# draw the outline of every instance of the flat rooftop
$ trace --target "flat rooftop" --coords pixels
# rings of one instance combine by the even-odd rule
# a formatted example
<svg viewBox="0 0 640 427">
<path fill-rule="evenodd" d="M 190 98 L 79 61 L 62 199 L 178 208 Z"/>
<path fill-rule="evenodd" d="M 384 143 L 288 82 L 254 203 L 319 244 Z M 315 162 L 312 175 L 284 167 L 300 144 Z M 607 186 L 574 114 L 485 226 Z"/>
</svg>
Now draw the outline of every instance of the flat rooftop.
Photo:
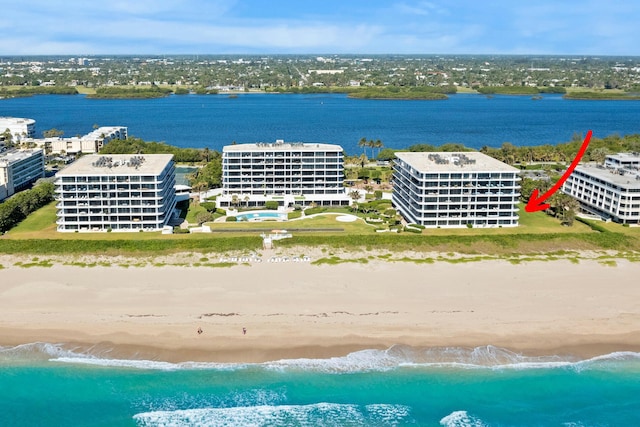
<svg viewBox="0 0 640 427">
<path fill-rule="evenodd" d="M 640 176 L 639 172 L 631 171 L 627 169 L 618 169 L 606 168 L 600 165 L 592 164 L 579 164 L 575 170 L 589 175 L 622 188 L 632 188 L 636 189 L 640 188 L 640 179 L 635 178 Z"/>
<path fill-rule="evenodd" d="M 611 154 L 606 156 L 607 159 L 612 159 L 616 160 L 621 163 L 623 163 L 640 162 L 640 154 L 636 153 L 619 153 L 615 154 Z"/>
<path fill-rule="evenodd" d="M 407 163 L 412 167 L 422 173 L 435 172 L 457 172 L 461 171 L 468 172 L 515 172 L 519 174 L 520 170 L 507 164 L 479 152 L 395 152 L 396 156 Z"/>
<path fill-rule="evenodd" d="M 33 119 L 26 118 L 4 117 L 0 117 L 0 123 L 5 124 L 35 124 L 35 120 Z"/>
<path fill-rule="evenodd" d="M 99 175 L 160 175 L 167 165 L 173 158 L 173 154 L 143 154 L 137 155 L 129 154 L 125 155 L 121 154 L 110 154 L 108 155 L 87 155 L 83 156 L 56 174 L 56 176 Z"/>
<path fill-rule="evenodd" d="M 13 150 L 5 152 L 0 154 L 0 163 L 7 164 L 11 164 L 21 160 L 29 158 L 34 155 L 34 153 L 38 152 L 42 152 L 42 149 L 30 149 L 26 150 Z"/>
<path fill-rule="evenodd" d="M 265 151 L 269 150 L 274 151 L 283 150 L 306 151 L 343 151 L 342 146 L 335 144 L 315 143 L 291 142 L 278 141 L 274 142 L 262 142 L 241 144 L 227 145 L 223 147 L 223 152 L 233 152 L 256 151 Z"/>
</svg>

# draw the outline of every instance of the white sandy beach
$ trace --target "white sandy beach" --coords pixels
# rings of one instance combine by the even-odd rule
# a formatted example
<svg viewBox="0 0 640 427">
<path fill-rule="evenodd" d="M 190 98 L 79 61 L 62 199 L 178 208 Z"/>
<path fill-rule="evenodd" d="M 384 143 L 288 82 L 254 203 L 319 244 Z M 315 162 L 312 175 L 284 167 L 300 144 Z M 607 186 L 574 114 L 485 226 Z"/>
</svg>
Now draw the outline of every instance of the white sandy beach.
<svg viewBox="0 0 640 427">
<path fill-rule="evenodd" d="M 620 260 L 614 267 L 587 260 L 577 264 L 566 261 L 528 262 L 516 265 L 503 261 L 487 261 L 458 264 L 439 262 L 432 264 L 374 261 L 368 263 L 315 266 L 308 263 L 263 263 L 225 268 L 168 266 L 156 267 L 76 267 L 57 264 L 50 268 L 14 266 L 6 256 L 0 274 L 0 346 L 37 342 L 62 343 L 108 357 L 185 361 L 189 360 L 243 362 L 305 357 L 324 358 L 367 348 L 386 348 L 396 344 L 427 347 L 496 345 L 529 354 L 572 354 L 588 356 L 623 350 L 640 351 L 640 264 Z"/>
</svg>

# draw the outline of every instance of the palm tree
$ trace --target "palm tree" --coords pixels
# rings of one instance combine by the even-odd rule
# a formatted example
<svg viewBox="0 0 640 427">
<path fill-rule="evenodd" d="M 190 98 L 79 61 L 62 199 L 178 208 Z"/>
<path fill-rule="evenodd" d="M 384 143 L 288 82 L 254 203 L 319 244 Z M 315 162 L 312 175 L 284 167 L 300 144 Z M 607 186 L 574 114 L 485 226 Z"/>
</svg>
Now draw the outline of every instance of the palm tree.
<svg viewBox="0 0 640 427">
<path fill-rule="evenodd" d="M 358 146 L 363 148 L 363 155 L 367 156 L 366 155 L 366 147 L 368 143 L 366 138 L 364 137 L 363 137 L 359 140 L 358 145 Z"/>
<path fill-rule="evenodd" d="M 374 147 L 378 149 L 378 155 L 379 155 L 381 150 L 384 146 L 384 145 L 381 140 L 380 141 L 379 139 L 375 141 L 374 146 Z"/>
<path fill-rule="evenodd" d="M 251 199 L 249 195 L 245 195 L 244 199 L 245 203 L 245 206 L 248 210 L 248 204 L 250 200 Z"/>
<path fill-rule="evenodd" d="M 210 160 L 210 155 L 211 155 L 210 151 L 208 147 L 206 147 L 202 150 L 201 155 L 202 158 L 207 164 Z"/>
</svg>

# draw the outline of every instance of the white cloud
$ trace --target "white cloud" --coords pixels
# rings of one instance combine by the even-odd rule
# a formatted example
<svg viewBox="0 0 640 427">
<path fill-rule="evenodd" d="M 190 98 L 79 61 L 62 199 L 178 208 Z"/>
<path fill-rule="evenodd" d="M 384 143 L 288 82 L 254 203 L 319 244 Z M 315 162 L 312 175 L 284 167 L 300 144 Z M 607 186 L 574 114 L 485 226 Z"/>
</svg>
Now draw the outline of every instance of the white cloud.
<svg viewBox="0 0 640 427">
<path fill-rule="evenodd" d="M 311 6 L 301 2 L 283 14 L 283 6 L 275 0 L 272 8 L 255 0 L 117 0 L 97 2 L 82 0 L 66 0 L 64 6 L 50 0 L 23 0 L 3 5 L 2 34 L 0 49 L 4 54 L 149 53 L 215 53 L 220 52 L 311 53 L 315 52 L 358 53 L 523 53 L 640 54 L 640 46 L 635 43 L 637 22 L 640 15 L 640 2 L 622 1 L 613 4 L 602 0 L 532 1 L 493 0 L 489 3 L 466 0 L 399 0 L 387 3 L 381 0 L 351 0 L 340 4 L 339 8 Z"/>
</svg>

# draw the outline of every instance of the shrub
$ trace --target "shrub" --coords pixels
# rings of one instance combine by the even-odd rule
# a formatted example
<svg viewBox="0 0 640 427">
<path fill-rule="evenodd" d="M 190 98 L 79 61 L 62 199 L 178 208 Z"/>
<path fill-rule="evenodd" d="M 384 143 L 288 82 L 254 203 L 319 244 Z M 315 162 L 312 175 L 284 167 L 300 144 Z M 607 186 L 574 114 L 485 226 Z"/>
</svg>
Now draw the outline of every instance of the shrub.
<svg viewBox="0 0 640 427">
<path fill-rule="evenodd" d="M 584 218 L 578 217 L 574 218 L 578 221 L 583 223 L 591 228 L 592 230 L 597 231 L 603 233 L 607 232 L 608 230 L 595 222 L 589 220 Z"/>
<path fill-rule="evenodd" d="M 409 225 L 403 228 L 405 229 L 403 231 L 419 234 L 423 233 L 422 232 L 422 229 L 416 228 Z"/>
<path fill-rule="evenodd" d="M 214 211 L 218 214 L 223 215 L 221 216 L 226 216 L 227 213 L 226 210 L 222 209 L 223 208 L 219 208 Z"/>
<path fill-rule="evenodd" d="M 185 229 L 178 227 L 174 227 L 173 229 L 173 233 L 176 234 L 188 234 L 190 233 L 189 229 Z"/>
<path fill-rule="evenodd" d="M 213 220 L 213 215 L 209 212 L 200 212 L 196 214 L 195 218 L 198 225 L 202 225 L 203 223 L 208 222 Z"/>
<path fill-rule="evenodd" d="M 265 208 L 271 210 L 277 210 L 279 205 L 280 204 L 276 201 L 272 200 L 265 202 Z"/>
<path fill-rule="evenodd" d="M 375 189 L 374 194 L 375 199 L 381 199 L 383 194 L 384 193 L 380 190 L 376 190 Z"/>
<path fill-rule="evenodd" d="M 234 216 L 229 216 L 227 217 L 226 218 L 226 222 L 236 222 L 237 220 L 238 219 Z"/>
<path fill-rule="evenodd" d="M 326 208 L 322 207 L 311 207 L 313 208 L 308 208 L 304 211 L 305 213 L 305 215 L 311 215 L 324 212 L 326 211 Z"/>
<path fill-rule="evenodd" d="M 207 210 L 209 212 L 213 212 L 216 210 L 216 206 L 214 202 L 204 202 L 200 203 L 200 207 L 201 206 Z"/>
<path fill-rule="evenodd" d="M 468 228 L 473 228 L 473 224 L 471 223 L 467 223 L 466 226 Z"/>
</svg>

